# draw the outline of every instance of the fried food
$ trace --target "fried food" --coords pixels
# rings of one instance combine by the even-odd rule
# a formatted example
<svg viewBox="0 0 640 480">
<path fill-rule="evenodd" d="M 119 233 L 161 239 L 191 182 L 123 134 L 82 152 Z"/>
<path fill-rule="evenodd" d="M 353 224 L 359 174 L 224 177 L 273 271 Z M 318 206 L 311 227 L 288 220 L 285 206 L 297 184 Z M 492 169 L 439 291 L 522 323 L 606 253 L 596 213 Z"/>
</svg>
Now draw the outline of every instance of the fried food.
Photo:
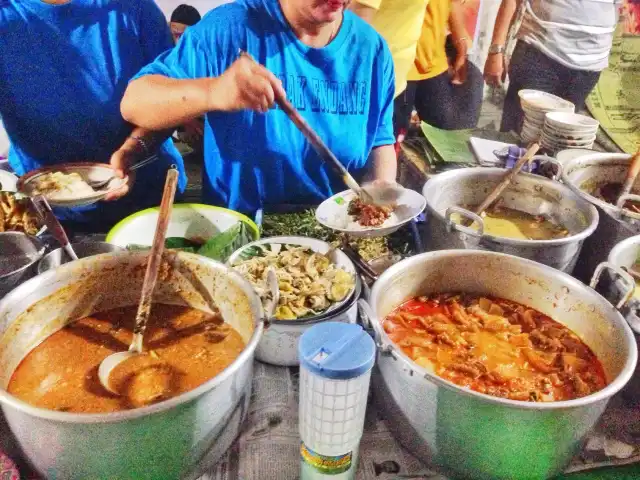
<svg viewBox="0 0 640 480">
<path fill-rule="evenodd" d="M 39 226 L 38 218 L 34 211 L 28 198 L 17 198 L 15 194 L 11 192 L 0 192 L 0 232 L 11 231 L 23 232 L 34 236 L 38 232 Z"/>
</svg>

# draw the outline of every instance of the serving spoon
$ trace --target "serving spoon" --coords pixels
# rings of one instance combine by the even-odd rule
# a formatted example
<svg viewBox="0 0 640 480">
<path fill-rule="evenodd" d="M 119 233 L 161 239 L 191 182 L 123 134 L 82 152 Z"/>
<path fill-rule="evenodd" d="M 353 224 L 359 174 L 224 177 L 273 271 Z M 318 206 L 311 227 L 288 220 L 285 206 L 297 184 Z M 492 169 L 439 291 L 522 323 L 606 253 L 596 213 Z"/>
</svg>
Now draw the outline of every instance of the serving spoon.
<svg viewBox="0 0 640 480">
<path fill-rule="evenodd" d="M 111 385 L 110 378 L 111 373 L 118 365 L 132 357 L 143 353 L 143 337 L 151 311 L 153 291 L 157 282 L 158 273 L 164 249 L 164 245 L 179 175 L 177 169 L 172 167 L 167 174 L 165 185 L 153 242 L 149 255 L 133 332 L 133 339 L 128 351 L 114 353 L 105 358 L 99 366 L 98 371 L 99 381 L 106 390 L 114 394 L 120 395 Z"/>
<path fill-rule="evenodd" d="M 73 261 L 78 260 L 78 257 L 72 247 L 65 231 L 53 212 L 48 202 L 44 196 L 38 195 L 31 199 L 32 203 L 43 221 L 46 227 Z"/>
<path fill-rule="evenodd" d="M 305 137 L 323 160 L 331 165 L 337 170 L 347 187 L 356 193 L 361 200 L 367 204 L 380 205 L 387 205 L 392 204 L 398 199 L 402 192 L 402 187 L 397 184 L 389 183 L 379 187 L 374 184 L 368 184 L 363 189 L 327 146 L 320 137 L 306 121 L 284 95 L 276 91 L 275 94 L 275 101 Z M 247 52 L 240 50 L 240 55 L 248 59 L 253 63 L 258 64 L 254 58 Z"/>
</svg>

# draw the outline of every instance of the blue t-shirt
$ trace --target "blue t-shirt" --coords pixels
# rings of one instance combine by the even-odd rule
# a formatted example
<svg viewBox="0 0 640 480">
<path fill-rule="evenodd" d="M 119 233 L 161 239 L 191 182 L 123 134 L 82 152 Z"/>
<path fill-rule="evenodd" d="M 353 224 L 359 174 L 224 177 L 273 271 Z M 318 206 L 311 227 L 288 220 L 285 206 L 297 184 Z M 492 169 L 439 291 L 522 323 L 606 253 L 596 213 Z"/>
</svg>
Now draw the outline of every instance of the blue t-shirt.
<svg viewBox="0 0 640 480">
<path fill-rule="evenodd" d="M 108 162 L 112 153 L 119 148 L 132 130 L 132 126 L 124 121 L 120 112 L 120 103 L 129 81 L 142 67 L 173 46 L 169 28 L 163 14 L 152 0 L 74 0 L 62 5 L 47 4 L 39 0 L 0 0 L 0 115 L 11 141 L 10 164 L 19 175 L 37 168 L 64 162 L 85 161 Z M 180 189 L 184 190 L 186 183 L 182 158 L 169 139 L 160 149 L 161 160 L 139 170 L 133 191 L 119 202 L 103 202 L 94 206 L 61 212 L 65 218 L 81 221 L 99 220 L 106 226 L 131 211 L 160 203 L 167 166 L 175 163 L 182 171 Z"/>
<path fill-rule="evenodd" d="M 299 41 L 286 21 L 277 0 L 240 0 L 211 10 L 196 26 L 188 28 L 174 50 L 164 53 L 152 64 L 142 69 L 139 75 L 158 74 L 181 79 L 190 79 L 220 76 L 238 57 L 239 48 L 246 51 L 282 80 L 289 99 L 342 163 L 357 177 L 362 175 L 372 148 L 394 143 L 392 122 L 394 89 L 394 73 L 391 55 L 383 39 L 366 23 L 348 11 L 335 38 L 324 48 L 311 48 Z M 324 163 L 282 110 L 274 109 L 265 114 L 243 111 L 235 113 L 213 112 L 206 115 L 204 197 L 207 202 L 250 213 L 263 205 L 285 203 L 317 203 L 334 193 L 346 188 L 337 174 Z"/>
</svg>

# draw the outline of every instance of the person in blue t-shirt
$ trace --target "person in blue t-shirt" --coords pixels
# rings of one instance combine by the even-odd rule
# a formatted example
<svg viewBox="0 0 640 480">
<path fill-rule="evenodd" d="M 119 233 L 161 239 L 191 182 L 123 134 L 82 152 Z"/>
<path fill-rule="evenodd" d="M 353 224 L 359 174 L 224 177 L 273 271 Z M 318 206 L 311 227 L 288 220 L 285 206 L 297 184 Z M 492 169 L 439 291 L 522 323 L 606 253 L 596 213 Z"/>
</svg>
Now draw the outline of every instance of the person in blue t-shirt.
<svg viewBox="0 0 640 480">
<path fill-rule="evenodd" d="M 271 204 L 314 204 L 346 188 L 338 175 L 324 163 L 282 110 L 273 105 L 276 92 L 284 93 L 343 164 L 359 179 L 368 174 L 371 180 L 394 182 L 397 169 L 392 121 L 394 89 L 394 71 L 390 52 L 382 38 L 367 24 L 345 9 L 349 0 L 240 0 L 211 10 L 196 26 L 188 28 L 174 49 L 161 55 L 129 84 L 121 106 L 124 117 L 136 125 L 155 130 L 170 128 L 206 114 L 204 201 L 248 213 Z M 238 54 L 247 51 L 258 63 Z"/>
<path fill-rule="evenodd" d="M 160 203 L 167 167 L 175 163 L 182 171 L 180 189 L 184 190 L 186 183 L 182 159 L 170 140 L 160 143 L 167 136 L 150 133 L 127 123 L 120 114 L 120 103 L 128 82 L 142 67 L 173 46 L 170 30 L 162 13 L 152 0 L 0 0 L 0 114 L 11 142 L 9 161 L 12 168 L 20 175 L 37 168 L 73 161 L 110 162 L 122 170 L 159 147 L 160 160 L 137 171 L 137 179 L 111 197 L 112 201 L 76 209 L 60 209 L 55 212 L 63 219 L 82 230 L 104 230 L 130 212 Z M 154 137 L 160 140 L 154 146 Z"/>
</svg>

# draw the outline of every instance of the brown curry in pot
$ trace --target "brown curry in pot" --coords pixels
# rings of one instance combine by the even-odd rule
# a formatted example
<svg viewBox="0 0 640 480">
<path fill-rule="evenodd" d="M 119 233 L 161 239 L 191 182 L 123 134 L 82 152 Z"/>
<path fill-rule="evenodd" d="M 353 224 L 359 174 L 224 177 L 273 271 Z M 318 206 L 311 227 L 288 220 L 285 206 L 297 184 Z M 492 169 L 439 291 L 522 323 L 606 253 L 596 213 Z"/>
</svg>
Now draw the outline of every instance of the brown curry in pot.
<svg viewBox="0 0 640 480">
<path fill-rule="evenodd" d="M 221 316 L 186 307 L 154 303 L 145 335 L 145 354 L 131 358 L 118 366 L 111 374 L 112 385 L 122 396 L 111 395 L 101 386 L 97 373 L 98 366 L 104 358 L 113 353 L 127 350 L 131 341 L 136 307 L 121 308 L 103 312 L 75 321 L 52 335 L 28 354 L 15 371 L 8 386 L 9 393 L 35 406 L 53 410 L 81 413 L 105 413 L 140 407 L 159 402 L 196 388 L 215 376 L 232 363 L 244 349 L 245 344 L 239 333 L 223 321 Z"/>
</svg>

